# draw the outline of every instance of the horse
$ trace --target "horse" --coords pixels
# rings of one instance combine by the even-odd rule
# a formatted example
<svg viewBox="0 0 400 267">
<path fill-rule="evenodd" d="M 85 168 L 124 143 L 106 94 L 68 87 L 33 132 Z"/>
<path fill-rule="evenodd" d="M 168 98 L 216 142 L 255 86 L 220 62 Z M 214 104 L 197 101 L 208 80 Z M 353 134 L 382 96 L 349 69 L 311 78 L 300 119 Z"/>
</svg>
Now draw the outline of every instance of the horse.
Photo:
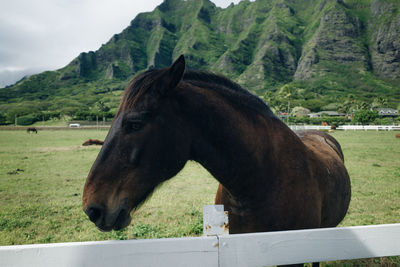
<svg viewBox="0 0 400 267">
<path fill-rule="evenodd" d="M 138 208 L 157 186 L 176 175 L 189 159 L 198 162 L 220 182 L 215 199 L 215 204 L 223 204 L 228 213 L 230 234 L 329 227 L 337 226 L 345 216 L 350 200 L 350 179 L 344 164 L 344 157 L 339 143 L 327 133 L 316 131 L 295 133 L 279 119 L 263 101 L 227 78 L 209 73 L 187 69 L 183 54 L 168 68 L 148 70 L 137 75 L 126 87 L 114 120 L 101 149 L 88 175 L 83 191 L 82 206 L 89 219 L 102 231 L 120 230 L 130 224 L 132 211 Z"/>
<path fill-rule="evenodd" d="M 37 134 L 38 131 L 37 130 L 35 127 L 28 127 L 27 129 L 27 133 L 32 133 L 30 132 L 34 133 L 33 132 Z"/>
<path fill-rule="evenodd" d="M 82 143 L 82 146 L 97 145 L 103 145 L 104 143 L 105 142 L 97 139 L 89 139 Z"/>
</svg>

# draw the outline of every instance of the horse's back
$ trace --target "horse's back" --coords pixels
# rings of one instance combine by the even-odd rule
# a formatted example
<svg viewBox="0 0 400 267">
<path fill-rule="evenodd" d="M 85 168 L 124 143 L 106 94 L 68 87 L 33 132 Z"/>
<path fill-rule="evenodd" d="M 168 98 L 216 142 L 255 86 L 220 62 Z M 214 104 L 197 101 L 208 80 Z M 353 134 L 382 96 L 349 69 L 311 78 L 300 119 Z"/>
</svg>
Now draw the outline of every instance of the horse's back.
<svg viewBox="0 0 400 267">
<path fill-rule="evenodd" d="M 322 227 L 334 227 L 343 219 L 347 211 L 350 200 L 351 191 L 350 186 L 350 179 L 344 164 L 344 156 L 340 145 L 335 138 L 325 132 L 317 131 L 302 131 L 296 133 L 313 155 L 310 159 L 312 161 L 319 161 L 319 164 L 314 164 L 314 175 L 319 182 L 321 191 L 324 196 L 323 198 L 321 224 Z"/>
<path fill-rule="evenodd" d="M 344 163 L 344 156 L 340 145 L 336 139 L 330 135 L 324 132 L 320 131 L 315 131 L 312 130 L 308 131 L 297 131 L 296 133 L 307 147 L 311 149 L 312 151 L 317 152 L 321 150 L 323 150 L 329 154 L 331 154 L 333 150 L 341 159 Z"/>
</svg>

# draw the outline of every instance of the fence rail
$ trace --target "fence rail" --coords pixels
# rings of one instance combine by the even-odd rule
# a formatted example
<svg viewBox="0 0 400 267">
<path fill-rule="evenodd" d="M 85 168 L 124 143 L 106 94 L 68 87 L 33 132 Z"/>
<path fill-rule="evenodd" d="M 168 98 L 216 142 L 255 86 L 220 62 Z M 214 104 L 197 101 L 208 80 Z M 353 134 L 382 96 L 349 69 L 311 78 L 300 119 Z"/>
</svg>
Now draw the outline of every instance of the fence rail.
<svg viewBox="0 0 400 267">
<path fill-rule="evenodd" d="M 0 265 L 6 267 L 38 266 L 43 267 L 58 266 L 62 267 L 79 266 L 91 267 L 114 266 L 207 266 L 214 267 L 264 266 L 282 264 L 291 264 L 309 262 L 339 260 L 400 255 L 400 224 L 390 224 L 386 225 L 363 226 L 289 231 L 202 237 L 145 240 L 111 241 L 67 243 L 31 245 L 8 246 L 0 247 Z"/>
<path fill-rule="evenodd" d="M 385 131 L 400 131 L 400 125 L 342 125 L 336 128 L 338 130 L 344 130 L 346 131 L 351 130 L 355 131 L 360 130 L 368 131 L 366 130 Z M 109 129 L 111 125 L 104 125 L 98 124 L 100 125 L 82 125 L 76 128 L 72 128 L 67 125 L 65 126 L 35 126 L 36 129 L 41 130 L 61 130 L 70 129 L 74 130 L 79 129 Z M 332 126 L 312 125 L 288 125 L 293 130 L 330 130 Z M 25 130 L 31 126 L 0 126 L 0 130 Z"/>
<path fill-rule="evenodd" d="M 338 127 L 337 126 L 336 130 L 344 130 L 346 131 L 351 130 L 355 131 L 360 130 L 368 131 L 366 130 L 385 131 L 391 131 L 396 130 L 400 131 L 400 125 L 342 125 Z M 289 125 L 289 127 L 293 130 L 330 130 L 332 126 L 312 125 Z"/>
<path fill-rule="evenodd" d="M 47 130 L 89 130 L 87 129 L 96 130 L 108 130 L 110 127 L 110 125 L 98 125 L 100 126 L 92 125 L 83 125 L 79 127 L 70 127 L 68 125 L 64 126 L 35 126 L 34 129 L 35 127 L 38 131 Z M 0 130 L 18 130 L 25 131 L 29 128 L 31 128 L 31 126 L 0 126 Z"/>
</svg>

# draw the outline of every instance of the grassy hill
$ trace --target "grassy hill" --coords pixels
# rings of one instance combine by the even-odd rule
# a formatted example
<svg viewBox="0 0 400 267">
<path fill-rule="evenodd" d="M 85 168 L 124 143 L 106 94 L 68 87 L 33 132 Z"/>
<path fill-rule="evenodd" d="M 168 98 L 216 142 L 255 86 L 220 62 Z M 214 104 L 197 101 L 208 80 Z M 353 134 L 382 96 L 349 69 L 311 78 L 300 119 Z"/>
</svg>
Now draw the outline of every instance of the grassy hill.
<svg viewBox="0 0 400 267">
<path fill-rule="evenodd" d="M 328 108 L 346 110 L 369 106 L 374 102 L 378 105 L 397 108 L 400 101 L 400 13 L 400 2 L 395 0 L 306 0 L 259 0 L 252 2 L 246 0 L 223 9 L 216 6 L 208 0 L 166 0 L 152 12 L 138 14 L 126 29 L 113 37 L 94 52 L 82 53 L 64 68 L 31 76 L 0 90 L 0 119 L 12 121 L 15 115 L 63 113 L 72 116 L 79 113 L 106 111 L 114 112 L 118 105 L 121 92 L 127 83 L 136 73 L 151 68 L 159 68 L 167 66 L 181 54 L 185 54 L 189 67 L 207 70 L 226 75 L 262 98 L 275 110 L 284 110 L 288 102 L 293 106 L 301 106 L 317 111 Z"/>
</svg>

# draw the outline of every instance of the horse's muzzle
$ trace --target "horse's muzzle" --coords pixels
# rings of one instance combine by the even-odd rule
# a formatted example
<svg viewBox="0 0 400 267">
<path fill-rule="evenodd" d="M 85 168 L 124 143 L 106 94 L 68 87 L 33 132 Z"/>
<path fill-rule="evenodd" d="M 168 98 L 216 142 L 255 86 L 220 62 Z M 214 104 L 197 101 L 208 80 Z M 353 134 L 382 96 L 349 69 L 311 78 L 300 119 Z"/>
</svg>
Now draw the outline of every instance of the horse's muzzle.
<svg viewBox="0 0 400 267">
<path fill-rule="evenodd" d="M 91 221 L 102 231 L 107 232 L 113 230 L 119 230 L 124 228 L 130 224 L 131 218 L 128 209 L 124 206 L 119 207 L 116 211 L 111 212 L 107 212 L 106 208 L 102 206 L 94 204 L 87 207 L 85 212 Z"/>
</svg>

